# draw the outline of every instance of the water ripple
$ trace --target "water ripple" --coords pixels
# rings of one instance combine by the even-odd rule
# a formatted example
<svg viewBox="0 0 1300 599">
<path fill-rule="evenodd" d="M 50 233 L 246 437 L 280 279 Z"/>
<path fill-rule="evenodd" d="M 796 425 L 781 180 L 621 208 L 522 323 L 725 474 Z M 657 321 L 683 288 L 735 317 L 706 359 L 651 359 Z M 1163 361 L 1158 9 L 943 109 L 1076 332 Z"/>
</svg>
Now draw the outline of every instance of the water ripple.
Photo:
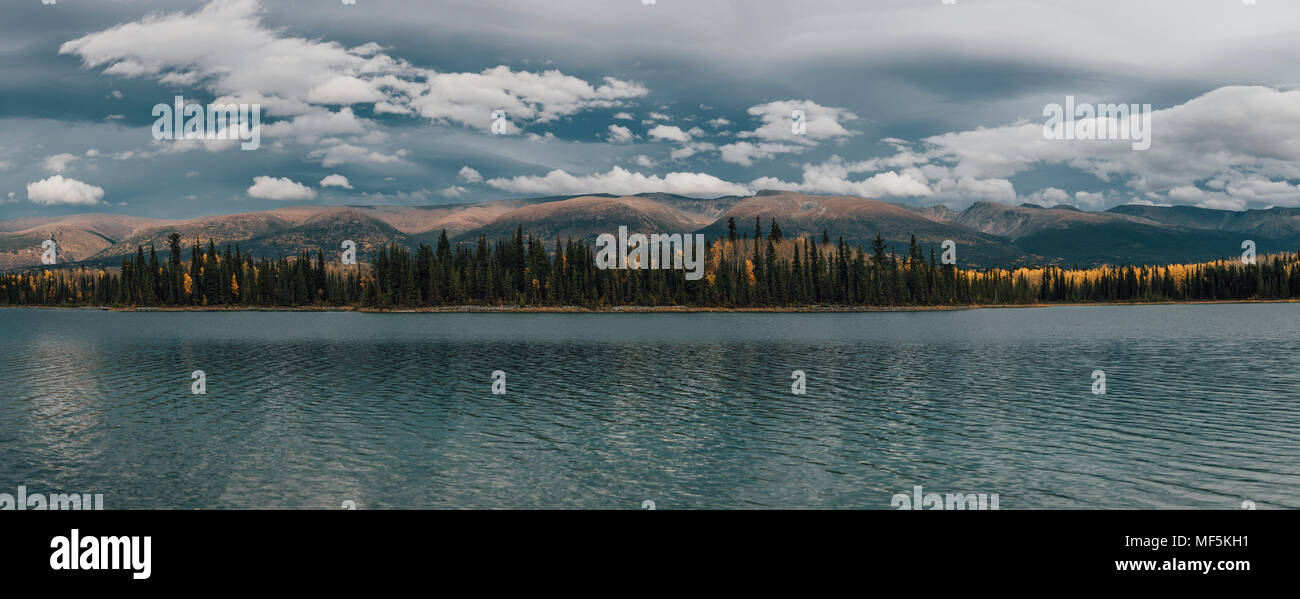
<svg viewBox="0 0 1300 599">
<path fill-rule="evenodd" d="M 349 498 L 364 508 L 637 508 L 648 498 L 662 508 L 888 508 L 890 497 L 922 484 L 928 492 L 999 493 L 1002 508 L 1233 508 L 1246 498 L 1263 507 L 1300 507 L 1300 405 L 1296 405 L 1299 305 L 1095 307 L 929 313 L 831 314 L 504 314 L 124 313 L 54 310 L 0 310 L 0 484 L 52 491 L 104 493 L 109 508 L 336 508 Z M 207 395 L 190 394 L 192 370 L 207 372 Z M 791 393 L 793 370 L 807 373 L 807 394 Z M 1091 393 L 1093 369 L 1106 372 L 1106 395 Z M 506 371 L 507 394 L 492 394 L 494 370 Z"/>
</svg>

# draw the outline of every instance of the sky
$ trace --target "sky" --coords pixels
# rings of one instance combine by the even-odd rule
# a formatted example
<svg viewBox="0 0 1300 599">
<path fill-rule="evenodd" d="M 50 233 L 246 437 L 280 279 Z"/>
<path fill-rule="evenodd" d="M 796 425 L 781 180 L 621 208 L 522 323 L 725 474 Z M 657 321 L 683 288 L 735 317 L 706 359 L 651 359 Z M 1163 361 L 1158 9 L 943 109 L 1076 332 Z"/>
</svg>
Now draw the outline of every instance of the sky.
<svg viewBox="0 0 1300 599">
<path fill-rule="evenodd" d="M 1300 206 L 1300 6 L 1295 0 L 800 0 L 212 0 L 5 0 L 0 12 L 0 219 L 95 212 L 176 219 L 262 210 L 291 205 L 427 205 L 568 194 L 668 192 L 698 197 L 748 194 L 767 189 L 864 196 L 896 203 L 964 208 L 974 202 L 1063 204 L 1096 211 L 1123 204 L 1187 205 L 1236 210 Z M 229 140 L 155 139 L 155 106 L 172 104 L 177 95 L 194 104 L 241 103 L 260 106 L 260 145 L 248 150 Z M 1044 132 L 1048 106 L 1068 101 L 1081 105 L 1151 105 L 1148 149 L 1126 139 L 1052 139 Z M 794 111 L 803 111 L 803 132 L 792 127 Z"/>
</svg>

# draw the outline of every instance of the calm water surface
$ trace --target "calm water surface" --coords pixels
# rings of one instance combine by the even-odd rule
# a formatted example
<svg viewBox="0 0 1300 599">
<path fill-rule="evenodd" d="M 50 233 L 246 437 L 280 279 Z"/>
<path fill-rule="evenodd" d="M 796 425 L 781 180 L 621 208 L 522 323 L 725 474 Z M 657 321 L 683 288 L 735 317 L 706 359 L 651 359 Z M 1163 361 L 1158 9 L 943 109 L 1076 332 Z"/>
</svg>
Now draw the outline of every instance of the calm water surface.
<svg viewBox="0 0 1300 599">
<path fill-rule="evenodd" d="M 649 499 L 660 508 L 890 508 L 890 497 L 922 484 L 926 492 L 998 493 L 1001 508 L 1236 508 L 1246 499 L 1263 508 L 1300 508 L 1300 304 L 1045 308 L 913 313 L 803 314 L 526 314 L 138 313 L 0 308 L 0 492 L 101 492 L 112 508 L 337 508 L 347 499 L 364 508 L 638 508 Z M 207 395 L 191 395 L 190 372 L 207 372 Z M 807 372 L 807 394 L 791 394 L 792 370 Z M 491 394 L 494 370 L 506 371 L 507 394 Z M 1091 393 L 1093 370 L 1106 372 L 1106 395 Z"/>
</svg>

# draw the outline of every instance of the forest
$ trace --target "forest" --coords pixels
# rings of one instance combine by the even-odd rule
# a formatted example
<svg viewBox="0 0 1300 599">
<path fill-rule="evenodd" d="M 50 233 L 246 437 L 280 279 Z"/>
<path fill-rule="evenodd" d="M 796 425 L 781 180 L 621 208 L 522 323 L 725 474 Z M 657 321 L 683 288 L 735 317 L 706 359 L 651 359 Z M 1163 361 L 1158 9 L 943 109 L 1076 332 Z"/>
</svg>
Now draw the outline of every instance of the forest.
<svg viewBox="0 0 1300 599">
<path fill-rule="evenodd" d="M 597 269 L 591 245 L 575 238 L 547 244 L 518 230 L 508 238 L 453 245 L 444 230 L 435 247 L 420 245 L 414 252 L 397 245 L 373 248 L 369 261 L 347 266 L 318 252 L 275 257 L 253 256 L 233 247 L 193 241 L 187 261 L 179 234 L 172 234 L 162 260 L 156 247 L 140 247 L 123 258 L 120 268 L 55 267 L 0 273 L 0 305 L 147 307 L 347 307 L 381 309 L 464 306 L 605 308 L 619 306 L 674 306 L 719 308 L 884 307 L 997 305 L 1059 303 L 1300 299 L 1300 252 L 1265 255 L 1249 265 L 1238 259 L 1188 265 L 1143 266 L 1121 265 L 1084 269 L 1058 267 L 974 270 L 936 262 L 935 247 L 921 247 L 914 239 L 902 253 L 877 236 L 868 248 L 830 240 L 830 236 L 786 238 L 774 219 L 766 232 L 758 221 L 752 234 L 737 235 L 733 222 L 728 235 L 708 244 L 704 279 L 690 282 L 681 270 Z"/>
</svg>

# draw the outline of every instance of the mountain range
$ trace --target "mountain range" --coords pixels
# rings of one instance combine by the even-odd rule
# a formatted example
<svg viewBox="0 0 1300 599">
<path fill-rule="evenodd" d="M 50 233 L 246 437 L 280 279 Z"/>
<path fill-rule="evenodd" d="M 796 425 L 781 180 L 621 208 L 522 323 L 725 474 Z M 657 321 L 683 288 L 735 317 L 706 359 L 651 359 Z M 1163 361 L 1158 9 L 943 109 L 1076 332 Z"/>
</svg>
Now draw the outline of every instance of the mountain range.
<svg viewBox="0 0 1300 599">
<path fill-rule="evenodd" d="M 265 211 L 172 220 L 105 214 L 85 214 L 0 220 L 0 270 L 40 265 L 41 242 L 52 237 L 59 243 L 60 262 L 113 266 L 140 247 L 154 246 L 165 256 L 169 234 L 179 233 L 187 250 L 196 239 L 234 245 L 255 255 L 290 255 L 303 250 L 337 252 L 343 239 L 356 241 L 361 258 L 383 244 L 433 245 L 444 230 L 453 243 L 474 242 L 481 234 L 492 240 L 520 230 L 553 246 L 556 239 L 577 238 L 592 242 L 600 233 L 616 233 L 619 225 L 640 233 L 703 233 L 709 240 L 728 235 L 728 222 L 734 218 L 738 234 L 753 234 L 755 219 L 761 219 L 765 236 L 774 218 L 785 236 L 820 236 L 866 246 L 878 234 L 902 253 L 911 239 L 936 250 L 945 239 L 956 242 L 960 264 L 979 267 L 1183 263 L 1238 256 L 1244 239 L 1255 240 L 1258 252 L 1293 251 L 1300 245 L 1300 208 L 1230 211 L 1183 206 L 1126 205 L 1094 213 L 1068 206 L 1008 205 L 980 201 L 959 212 L 942 206 L 916 207 L 857 197 L 766 191 L 754 195 L 699 199 L 660 193 L 620 196 L 597 194 L 428 206 L 292 206 Z"/>
</svg>

